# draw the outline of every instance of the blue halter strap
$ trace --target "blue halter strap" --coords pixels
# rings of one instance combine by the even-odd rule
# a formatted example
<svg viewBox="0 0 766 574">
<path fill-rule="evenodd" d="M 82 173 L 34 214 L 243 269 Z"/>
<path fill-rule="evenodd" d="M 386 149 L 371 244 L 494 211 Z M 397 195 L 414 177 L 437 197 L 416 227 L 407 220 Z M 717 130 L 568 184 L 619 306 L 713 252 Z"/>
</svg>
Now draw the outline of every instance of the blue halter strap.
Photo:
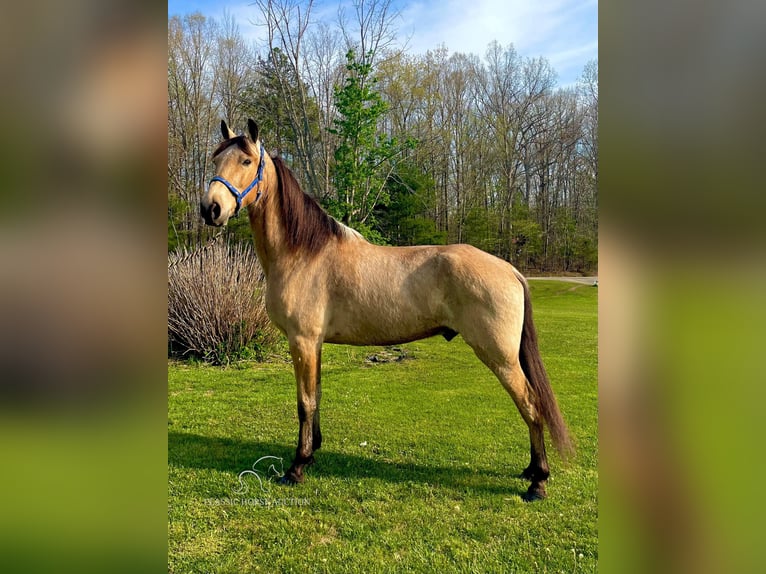
<svg viewBox="0 0 766 574">
<path fill-rule="evenodd" d="M 209 185 L 216 181 L 217 181 L 225 185 L 228 190 L 233 194 L 236 200 L 236 209 L 234 215 L 236 216 L 239 212 L 244 198 L 262 179 L 265 160 L 265 152 L 262 142 L 260 145 L 260 159 L 256 177 L 243 191 L 239 192 L 236 187 L 224 178 L 217 175 L 210 179 Z M 259 189 L 253 203 L 255 203 L 261 198 L 261 192 Z"/>
</svg>

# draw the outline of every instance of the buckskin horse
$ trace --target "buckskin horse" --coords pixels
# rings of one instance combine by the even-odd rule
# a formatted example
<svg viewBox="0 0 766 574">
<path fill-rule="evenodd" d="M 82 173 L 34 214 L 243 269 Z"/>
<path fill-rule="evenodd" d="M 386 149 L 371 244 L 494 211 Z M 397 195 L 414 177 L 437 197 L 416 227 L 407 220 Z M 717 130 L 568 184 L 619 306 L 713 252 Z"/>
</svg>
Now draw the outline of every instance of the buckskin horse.
<svg viewBox="0 0 766 574">
<path fill-rule="evenodd" d="M 544 442 L 544 426 L 548 427 L 554 445 L 565 460 L 573 449 L 539 352 L 526 279 L 510 264 L 469 245 L 393 247 L 373 245 L 325 212 L 314 199 L 302 191 L 296 179 L 280 157 L 266 154 L 256 122 L 248 120 L 248 135 L 237 135 L 221 121 L 222 141 L 211 155 L 216 171 L 200 204 L 201 216 L 208 225 L 221 226 L 246 207 L 254 238 L 255 248 L 266 278 L 265 302 L 271 320 L 287 336 L 296 379 L 299 432 L 295 459 L 281 481 L 291 484 L 303 482 L 305 467 L 314 463 L 314 452 L 320 448 L 321 353 L 323 344 L 380 345 L 400 344 L 440 334 L 449 341 L 459 333 L 511 396 L 529 429 L 531 460 L 520 476 L 532 482 L 523 498 L 529 501 L 545 497 L 549 471 Z"/>
</svg>

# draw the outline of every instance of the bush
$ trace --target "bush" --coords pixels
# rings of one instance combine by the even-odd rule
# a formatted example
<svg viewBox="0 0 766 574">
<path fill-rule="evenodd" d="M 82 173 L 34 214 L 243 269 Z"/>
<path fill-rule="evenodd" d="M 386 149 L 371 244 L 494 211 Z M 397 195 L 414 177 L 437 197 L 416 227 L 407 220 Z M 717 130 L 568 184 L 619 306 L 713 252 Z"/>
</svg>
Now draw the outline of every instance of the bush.
<svg viewBox="0 0 766 574">
<path fill-rule="evenodd" d="M 262 270 L 252 247 L 246 244 L 228 245 L 220 241 L 193 251 L 179 250 L 168 256 L 168 335 L 169 353 L 173 356 L 193 356 L 214 364 L 226 364 L 235 360 L 250 358 L 261 360 L 277 345 L 280 335 L 267 316 L 263 294 L 265 287 Z"/>
</svg>

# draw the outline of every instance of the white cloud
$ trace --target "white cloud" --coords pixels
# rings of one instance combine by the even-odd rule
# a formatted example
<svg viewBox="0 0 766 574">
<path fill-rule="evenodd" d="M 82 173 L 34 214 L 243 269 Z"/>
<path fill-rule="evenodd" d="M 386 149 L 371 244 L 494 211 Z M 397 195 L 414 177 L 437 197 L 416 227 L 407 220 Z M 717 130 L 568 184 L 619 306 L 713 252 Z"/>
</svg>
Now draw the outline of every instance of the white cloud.
<svg viewBox="0 0 766 574">
<path fill-rule="evenodd" d="M 457 0 L 421 0 L 409 3 L 402 10 L 401 35 L 408 41 L 407 48 L 413 52 L 422 53 L 443 44 L 452 52 L 472 53 L 483 56 L 489 43 L 494 39 L 504 46 L 512 43 L 521 55 L 530 57 L 543 56 L 549 59 L 564 81 L 568 83 L 573 65 L 581 70 L 585 62 L 597 56 L 597 0 Z"/>
</svg>

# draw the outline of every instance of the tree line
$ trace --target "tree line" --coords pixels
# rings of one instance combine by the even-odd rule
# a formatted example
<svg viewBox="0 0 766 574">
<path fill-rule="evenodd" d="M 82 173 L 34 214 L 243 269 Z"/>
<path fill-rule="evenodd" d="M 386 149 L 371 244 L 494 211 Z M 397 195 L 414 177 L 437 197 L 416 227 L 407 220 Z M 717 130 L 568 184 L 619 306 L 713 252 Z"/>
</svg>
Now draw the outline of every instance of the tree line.
<svg viewBox="0 0 766 574">
<path fill-rule="evenodd" d="M 558 87 L 555 71 L 545 58 L 522 58 L 513 47 L 490 42 L 484 55 L 451 53 L 443 46 L 418 56 L 396 47 L 396 17 L 388 0 L 355 0 L 349 12 L 340 12 L 336 26 L 313 22 L 313 0 L 257 0 L 267 40 L 259 49 L 246 43 L 231 15 L 216 21 L 197 13 L 169 18 L 168 33 L 168 248 L 192 247 L 206 241 L 211 232 L 202 225 L 196 206 L 213 172 L 209 156 L 217 141 L 220 118 L 233 127 L 244 126 L 248 116 L 258 121 L 266 149 L 285 158 L 306 191 L 317 198 L 328 211 L 375 242 L 395 245 L 469 243 L 512 262 L 523 271 L 556 272 L 593 272 L 597 266 L 598 100 L 597 61 L 588 62 L 576 86 Z M 248 218 L 238 217 L 226 231 L 229 241 L 250 241 Z"/>
</svg>

